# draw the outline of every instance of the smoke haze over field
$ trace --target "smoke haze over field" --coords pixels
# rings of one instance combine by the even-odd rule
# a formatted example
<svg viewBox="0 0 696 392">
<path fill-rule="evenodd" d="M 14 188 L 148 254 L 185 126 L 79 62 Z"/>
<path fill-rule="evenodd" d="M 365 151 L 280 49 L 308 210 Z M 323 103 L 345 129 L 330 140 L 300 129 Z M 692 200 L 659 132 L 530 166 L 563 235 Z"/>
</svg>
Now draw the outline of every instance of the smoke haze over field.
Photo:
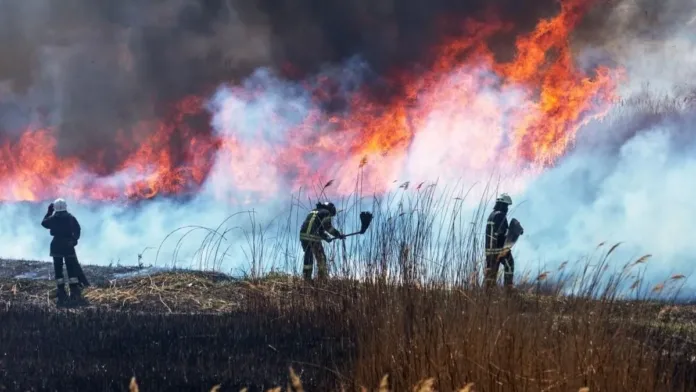
<svg viewBox="0 0 696 392">
<path fill-rule="evenodd" d="M 629 103 L 616 102 L 606 108 L 606 118 L 579 125 L 576 142 L 560 149 L 552 165 L 531 165 L 529 157 L 541 159 L 544 149 L 523 148 L 511 156 L 500 148 L 514 138 L 515 110 L 544 95 L 528 89 L 529 84 L 543 85 L 545 78 L 498 67 L 516 57 L 515 38 L 533 32 L 541 18 L 553 18 L 561 8 L 555 1 L 491 1 L 417 0 L 291 1 L 182 0 L 150 1 L 40 0 L 23 2 L 0 0 L 0 143 L 14 146 L 33 129 L 52 129 L 56 156 L 70 165 L 28 164 L 40 160 L 50 146 L 8 163 L 16 149 L 1 149 L 0 184 L 10 202 L 0 206 L 0 237 L 6 245 L 0 256 L 47 259 L 49 235 L 38 225 L 45 208 L 13 201 L 45 199 L 37 190 L 50 189 L 50 177 L 33 180 L 30 194 L 15 186 L 45 167 L 68 188 L 100 189 L 112 185 L 119 191 L 135 177 L 149 177 L 138 169 L 155 158 L 173 172 L 185 172 L 187 201 L 159 198 L 137 205 L 88 201 L 97 197 L 69 198 L 69 207 L 83 223 L 85 233 L 78 250 L 84 262 L 104 264 L 115 260 L 133 264 L 144 247 L 157 246 L 173 228 L 188 225 L 216 226 L 230 213 L 253 208 L 259 222 L 269 222 L 290 205 L 288 185 L 296 185 L 306 173 L 317 174 L 311 184 L 323 183 L 337 175 L 352 179 L 363 155 L 370 155 L 371 183 L 380 193 L 408 180 L 414 185 L 422 181 L 475 183 L 496 174 L 505 177 L 501 186 L 514 195 L 514 214 L 526 229 L 515 253 L 519 269 L 536 268 L 540 261 L 552 266 L 592 251 L 600 241 L 626 241 L 619 258 L 654 254 L 648 278 L 657 283 L 669 272 L 693 273 L 689 224 L 696 216 L 689 200 L 696 175 L 696 140 L 693 131 L 696 84 L 696 39 L 693 22 L 696 0 L 597 2 L 572 32 L 573 61 L 596 82 L 595 99 L 601 101 L 612 86 L 602 83 L 602 66 L 625 70 L 615 92 Z M 434 49 L 449 37 L 482 36 L 496 61 L 488 61 L 475 44 L 462 53 L 471 59 L 446 68 Z M 247 240 L 230 238 L 232 256 L 225 261 L 225 269 L 238 268 L 245 255 L 237 247 Z M 204 232 L 196 232 L 179 253 L 183 261 L 198 249 Z M 658 95 L 675 106 L 646 107 L 640 97 Z M 600 104 L 579 112 L 578 122 L 603 112 Z M 329 192 L 349 193 L 351 181 L 339 181 Z M 500 20 L 510 26 L 487 36 L 486 27 Z M 169 261 L 177 240 L 172 240 L 157 262 Z M 185 101 L 195 95 L 207 110 L 193 110 Z M 428 88 L 407 101 L 420 80 L 428 80 Z M 409 121 L 407 136 L 390 126 Z M 363 128 L 369 128 L 392 138 L 370 137 Z M 153 250 L 143 256 L 146 263 L 155 261 Z M 364 146 L 389 145 L 378 153 Z M 465 24 L 466 17 L 485 22 L 480 25 Z M 572 77 L 567 86 L 587 86 Z M 551 84 L 549 91 L 571 90 Z M 248 225 L 246 217 L 230 225 Z M 517 142 L 531 145 L 531 135 Z M 471 199 L 483 191 L 478 184 Z M 563 49 L 550 44 L 549 53 Z M 576 96 L 561 96 L 574 104 Z"/>
<path fill-rule="evenodd" d="M 572 261 L 575 255 L 589 252 L 592 246 L 606 241 L 608 247 L 617 242 L 623 242 L 616 252 L 618 262 L 630 261 L 646 254 L 653 256 L 647 267 L 646 282 L 654 284 L 674 274 L 692 275 L 695 271 L 693 261 L 693 249 L 689 227 L 696 217 L 696 211 L 689 199 L 694 190 L 696 139 L 693 126 L 696 115 L 696 34 L 688 25 L 696 6 L 696 1 L 665 2 L 661 13 L 657 13 L 631 2 L 621 2 L 606 17 L 616 28 L 602 46 L 626 71 L 629 78 L 620 88 L 622 102 L 614 107 L 606 122 L 592 124 L 579 133 L 575 149 L 555 168 L 546 172 L 530 184 L 522 197 L 526 205 L 518 207 L 521 221 L 533 222 L 518 250 L 519 257 L 537 255 L 539 266 L 545 263 L 550 270 L 565 259 Z M 596 53 L 590 49 L 580 59 L 592 61 Z M 637 23 L 626 15 L 645 15 L 641 20 L 651 23 Z M 622 31 L 635 31 L 637 34 L 618 35 Z M 691 278 L 687 285 L 692 288 L 694 284 Z"/>
</svg>

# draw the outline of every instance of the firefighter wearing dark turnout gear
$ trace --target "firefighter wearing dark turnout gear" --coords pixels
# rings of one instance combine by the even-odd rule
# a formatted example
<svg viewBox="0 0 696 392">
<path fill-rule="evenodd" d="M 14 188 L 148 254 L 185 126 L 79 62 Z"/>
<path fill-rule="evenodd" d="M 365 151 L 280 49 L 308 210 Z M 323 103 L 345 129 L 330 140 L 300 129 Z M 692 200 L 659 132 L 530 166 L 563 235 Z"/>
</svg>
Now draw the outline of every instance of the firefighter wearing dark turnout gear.
<svg viewBox="0 0 696 392">
<path fill-rule="evenodd" d="M 44 228 L 49 229 L 53 238 L 50 245 L 50 255 L 53 259 L 54 265 L 55 279 L 57 287 L 58 305 L 65 305 L 68 299 L 64 284 L 69 283 L 70 291 L 70 300 L 77 303 L 84 301 L 81 295 L 81 285 L 89 285 L 85 278 L 78 261 L 75 248 L 81 235 L 81 228 L 77 219 L 67 211 L 66 201 L 58 199 L 49 205 L 47 213 L 44 217 L 41 224 Z M 69 279 L 63 279 L 63 262 L 65 263 Z"/>
<path fill-rule="evenodd" d="M 300 241 L 304 252 L 303 269 L 303 273 L 305 280 L 311 280 L 313 272 L 313 259 L 316 259 L 319 279 L 323 280 L 327 278 L 327 272 L 326 256 L 321 241 L 324 240 L 330 243 L 333 239 L 326 234 L 331 234 L 334 238 L 344 239 L 345 237 L 342 233 L 333 227 L 332 223 L 332 219 L 336 214 L 336 209 L 333 203 L 318 203 L 315 208 L 307 215 L 300 229 Z"/>
<path fill-rule="evenodd" d="M 504 285 L 510 289 L 513 283 L 514 269 L 514 259 L 509 249 L 504 249 L 505 240 L 509 225 L 507 218 L 508 207 L 513 203 L 510 196 L 506 194 L 502 194 L 497 200 L 493 210 L 488 218 L 486 228 L 485 250 L 486 258 L 486 271 L 485 275 L 486 285 L 489 288 L 495 285 L 500 264 L 504 265 Z"/>
</svg>

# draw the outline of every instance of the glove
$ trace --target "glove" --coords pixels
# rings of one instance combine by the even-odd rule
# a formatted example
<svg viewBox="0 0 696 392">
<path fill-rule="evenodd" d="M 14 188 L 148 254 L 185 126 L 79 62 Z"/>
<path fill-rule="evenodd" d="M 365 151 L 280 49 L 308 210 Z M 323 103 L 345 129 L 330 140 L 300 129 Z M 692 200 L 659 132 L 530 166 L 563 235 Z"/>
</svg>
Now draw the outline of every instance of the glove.
<svg viewBox="0 0 696 392">
<path fill-rule="evenodd" d="M 54 211 L 54 207 L 53 203 L 50 203 L 48 207 L 48 211 L 47 209 L 48 214 L 52 214 Z"/>
<path fill-rule="evenodd" d="M 339 239 L 344 240 L 346 239 L 346 235 L 342 233 L 339 233 L 337 237 Z"/>
<path fill-rule="evenodd" d="M 335 239 L 331 238 L 326 238 L 324 239 L 328 242 L 326 243 L 330 243 Z"/>
</svg>

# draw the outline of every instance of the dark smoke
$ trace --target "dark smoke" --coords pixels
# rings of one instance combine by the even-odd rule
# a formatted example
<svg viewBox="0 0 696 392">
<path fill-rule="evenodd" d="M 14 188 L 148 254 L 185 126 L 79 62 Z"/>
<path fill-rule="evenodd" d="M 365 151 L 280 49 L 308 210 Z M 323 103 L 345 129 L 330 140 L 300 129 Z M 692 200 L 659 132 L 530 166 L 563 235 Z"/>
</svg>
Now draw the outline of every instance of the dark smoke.
<svg viewBox="0 0 696 392">
<path fill-rule="evenodd" d="M 394 69 L 412 69 L 429 61 L 429 49 L 445 35 L 460 33 L 463 18 L 494 14 L 498 19 L 515 23 L 517 29 L 492 39 L 491 46 L 502 59 L 512 58 L 515 34 L 533 29 L 539 18 L 553 16 L 560 6 L 552 0 L 519 1 L 515 0 L 350 0 L 61 0 L 38 0 L 26 1 L 0 0 L 0 140 L 15 139 L 30 123 L 56 127 L 58 131 L 58 155 L 78 157 L 89 164 L 96 158 L 108 164 L 107 170 L 124 158 L 113 149 L 118 130 L 137 143 L 145 137 L 143 128 L 133 131 L 135 123 L 167 118 L 172 110 L 170 105 L 189 95 L 208 95 L 222 82 L 241 80 L 259 66 L 270 66 L 282 72 L 289 78 L 302 78 L 317 71 L 324 65 L 338 63 L 359 54 L 380 80 Z M 188 119 L 185 125 L 199 133 L 209 133 L 208 116 L 202 114 Z M 580 35 L 583 40 L 605 40 L 597 23 L 590 22 Z M 611 23 L 599 12 L 593 17 L 601 23 Z M 388 89 L 386 99 L 399 91 Z M 104 155 L 96 157 L 95 151 L 105 151 Z M 655 1 L 650 12 L 658 12 Z"/>
</svg>

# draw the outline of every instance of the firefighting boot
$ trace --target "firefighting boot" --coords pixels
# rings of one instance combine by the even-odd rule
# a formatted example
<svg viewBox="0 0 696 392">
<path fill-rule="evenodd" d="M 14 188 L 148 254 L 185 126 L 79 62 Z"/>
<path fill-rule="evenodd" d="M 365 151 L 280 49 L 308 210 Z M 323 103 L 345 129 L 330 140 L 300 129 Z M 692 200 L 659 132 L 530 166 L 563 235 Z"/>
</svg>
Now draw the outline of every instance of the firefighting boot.
<svg viewBox="0 0 696 392">
<path fill-rule="evenodd" d="M 81 289 L 79 284 L 70 284 L 70 302 L 75 306 L 87 305 L 87 301 L 82 296 Z"/>
<path fill-rule="evenodd" d="M 63 284 L 58 284 L 57 287 L 57 301 L 56 305 L 60 307 L 66 306 L 68 301 L 68 295 Z"/>
</svg>

